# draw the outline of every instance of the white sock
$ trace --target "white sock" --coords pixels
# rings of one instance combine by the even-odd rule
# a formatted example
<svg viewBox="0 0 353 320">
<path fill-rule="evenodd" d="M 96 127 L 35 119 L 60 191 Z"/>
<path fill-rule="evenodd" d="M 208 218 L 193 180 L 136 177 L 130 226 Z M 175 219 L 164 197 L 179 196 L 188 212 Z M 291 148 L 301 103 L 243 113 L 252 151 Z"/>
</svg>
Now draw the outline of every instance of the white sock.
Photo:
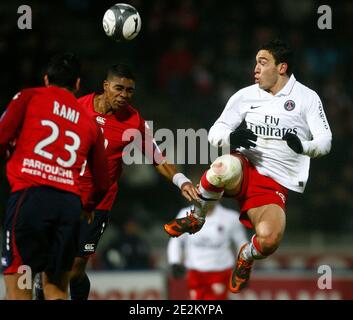
<svg viewBox="0 0 353 320">
<path fill-rule="evenodd" d="M 204 221 L 206 215 L 208 211 L 214 208 L 218 201 L 222 196 L 223 192 L 217 193 L 219 192 L 214 192 L 208 191 L 202 187 L 200 183 L 199 189 L 202 198 L 201 198 L 199 202 L 195 204 L 194 215 L 198 220 L 200 220 Z"/>
<path fill-rule="evenodd" d="M 263 255 L 257 250 L 253 244 L 252 242 L 249 247 L 250 247 L 251 254 L 253 259 L 262 259 L 266 257 Z"/>
<path fill-rule="evenodd" d="M 241 253 L 241 257 L 245 260 L 249 262 L 253 261 L 254 259 L 252 255 L 250 243 L 247 243 L 247 244 L 244 249 L 243 249 Z"/>
<path fill-rule="evenodd" d="M 249 262 L 255 260 L 253 259 L 259 260 L 257 259 L 262 259 L 266 257 L 256 249 L 255 245 L 253 243 L 256 233 L 252 238 L 250 243 L 248 243 L 246 247 L 243 250 L 241 256 L 242 254 L 242 258 Z"/>
<path fill-rule="evenodd" d="M 250 248 L 251 254 L 254 260 L 255 259 L 262 259 L 266 257 L 262 253 L 257 250 L 254 244 L 255 238 L 256 238 L 256 234 L 254 234 L 251 239 Z M 256 241 L 257 243 L 257 240 Z"/>
</svg>

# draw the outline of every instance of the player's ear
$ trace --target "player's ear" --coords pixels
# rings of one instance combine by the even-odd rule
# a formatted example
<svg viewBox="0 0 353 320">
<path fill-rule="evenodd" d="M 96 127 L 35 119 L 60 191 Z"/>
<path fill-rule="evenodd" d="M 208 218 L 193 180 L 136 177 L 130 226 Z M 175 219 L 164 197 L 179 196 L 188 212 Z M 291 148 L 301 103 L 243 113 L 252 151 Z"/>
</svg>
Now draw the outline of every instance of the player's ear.
<svg viewBox="0 0 353 320">
<path fill-rule="evenodd" d="M 284 62 L 282 63 L 280 63 L 279 66 L 279 71 L 280 75 L 282 75 L 286 74 L 286 73 L 288 69 L 288 64 Z"/>
<path fill-rule="evenodd" d="M 108 91 L 107 90 L 109 87 L 109 81 L 108 80 L 104 80 L 103 83 L 103 87 L 104 91 Z"/>
<path fill-rule="evenodd" d="M 50 85 L 48 76 L 46 73 L 43 78 L 45 86 L 48 87 Z"/>
<path fill-rule="evenodd" d="M 75 90 L 78 91 L 80 90 L 80 78 L 77 78 L 75 85 Z"/>
</svg>

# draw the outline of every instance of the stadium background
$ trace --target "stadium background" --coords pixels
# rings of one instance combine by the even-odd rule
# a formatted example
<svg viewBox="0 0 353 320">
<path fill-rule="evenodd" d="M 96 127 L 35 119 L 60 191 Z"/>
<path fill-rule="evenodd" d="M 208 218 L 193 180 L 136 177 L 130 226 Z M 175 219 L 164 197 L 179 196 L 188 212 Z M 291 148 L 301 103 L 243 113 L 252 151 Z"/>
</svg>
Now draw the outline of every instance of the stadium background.
<svg viewBox="0 0 353 320">
<path fill-rule="evenodd" d="M 257 46 L 267 40 L 278 36 L 288 41 L 295 50 L 296 62 L 294 72 L 298 80 L 318 92 L 322 99 L 333 133 L 333 145 L 331 153 L 322 159 L 312 161 L 309 183 L 303 196 L 291 192 L 287 212 L 287 230 L 281 247 L 275 256 L 256 266 L 259 273 L 288 270 L 295 275 L 318 278 L 318 265 L 327 264 L 333 268 L 333 278 L 339 275 L 352 286 L 352 276 L 348 270 L 353 268 L 353 120 L 352 64 L 353 48 L 353 1 L 340 1 L 288 0 L 278 1 L 224 1 L 220 3 L 212 0 L 148 1 L 124 1 L 137 7 L 142 19 L 142 30 L 134 41 L 127 43 L 115 43 L 104 35 L 101 22 L 104 12 L 115 1 L 73 0 L 50 2 L 31 0 L 25 3 L 32 8 L 32 30 L 19 30 L 17 26 L 17 8 L 23 3 L 16 1 L 2 1 L 0 5 L 0 111 L 2 112 L 13 95 L 22 88 L 41 85 L 42 68 L 51 54 L 63 50 L 76 52 L 80 57 L 84 66 L 80 96 L 93 90 L 99 91 L 107 66 L 122 60 L 134 65 L 137 75 L 137 86 L 134 104 L 146 120 L 154 120 L 154 129 L 168 128 L 175 132 L 177 128 L 209 129 L 224 107 L 228 97 L 237 90 L 252 83 L 252 76 Z M 126 167 L 120 185 L 118 200 L 113 210 L 112 222 L 90 267 L 95 272 L 102 269 L 131 271 L 149 269 L 167 276 L 168 270 L 165 255 L 167 238 L 162 229 L 163 223 L 170 220 L 185 203 L 176 188 L 164 180 L 148 165 Z M 331 5 L 332 13 L 332 30 L 320 30 L 316 24 L 320 15 L 316 11 L 321 4 Z M 179 168 L 196 183 L 206 165 L 184 165 Z M 8 191 L 2 165 L 0 181 L 0 216 L 4 212 Z M 225 201 L 226 206 L 236 207 L 232 201 Z"/>
</svg>

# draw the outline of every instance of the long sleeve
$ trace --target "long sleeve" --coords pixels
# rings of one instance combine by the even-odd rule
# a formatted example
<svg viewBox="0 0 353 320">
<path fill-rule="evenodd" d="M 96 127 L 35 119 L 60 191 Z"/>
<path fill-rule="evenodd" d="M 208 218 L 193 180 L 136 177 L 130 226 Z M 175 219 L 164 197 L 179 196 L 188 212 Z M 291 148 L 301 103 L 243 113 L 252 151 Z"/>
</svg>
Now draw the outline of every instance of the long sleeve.
<svg viewBox="0 0 353 320">
<path fill-rule="evenodd" d="M 136 143 L 137 147 L 141 147 L 140 151 L 144 154 L 148 161 L 154 165 L 155 166 L 157 166 L 165 162 L 166 160 L 158 146 L 153 136 L 153 133 L 149 127 L 147 122 L 143 119 L 141 117 L 140 124 L 139 129 L 138 129 L 141 134 L 142 139 L 140 143 Z"/>
<path fill-rule="evenodd" d="M 0 158 L 4 155 L 10 143 L 16 136 L 20 127 L 21 127 L 24 120 L 27 108 L 28 103 L 32 96 L 27 90 L 23 90 L 15 95 L 0 119 Z"/>
<path fill-rule="evenodd" d="M 329 153 L 331 148 L 332 135 L 323 107 L 322 103 L 318 95 L 315 94 L 312 102 L 306 113 L 306 119 L 312 135 L 312 141 L 302 141 L 303 149 L 303 154 L 313 158 L 318 157 L 325 155 Z"/>
<path fill-rule="evenodd" d="M 220 146 L 221 147 L 225 146 L 229 146 L 230 142 L 229 141 L 230 134 L 240 125 L 243 120 L 244 116 L 240 113 L 240 105 L 242 98 L 241 91 L 237 91 L 228 101 L 224 110 L 221 115 L 210 129 L 208 137 L 210 144 L 216 147 Z"/>
</svg>

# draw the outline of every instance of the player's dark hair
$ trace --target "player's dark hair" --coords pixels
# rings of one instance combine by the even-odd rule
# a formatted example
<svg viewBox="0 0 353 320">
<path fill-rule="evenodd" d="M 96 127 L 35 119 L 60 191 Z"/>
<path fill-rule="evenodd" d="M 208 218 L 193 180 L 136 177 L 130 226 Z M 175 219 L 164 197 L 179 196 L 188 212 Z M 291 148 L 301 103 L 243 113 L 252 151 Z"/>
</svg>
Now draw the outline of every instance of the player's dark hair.
<svg viewBox="0 0 353 320">
<path fill-rule="evenodd" d="M 292 73 L 293 65 L 293 53 L 288 44 L 281 40 L 277 39 L 276 40 L 272 40 L 262 45 L 259 49 L 260 50 L 266 50 L 270 52 L 274 58 L 276 65 L 280 63 L 287 63 L 288 67 L 286 72 L 289 77 Z"/>
<path fill-rule="evenodd" d="M 61 53 L 53 56 L 50 60 L 47 67 L 46 73 L 48 77 L 49 82 L 58 86 L 67 88 L 71 90 L 75 88 L 76 81 L 80 76 L 81 66 L 79 61 L 76 55 L 72 53 Z"/>
<path fill-rule="evenodd" d="M 108 80 L 112 78 L 114 76 L 118 77 L 122 77 L 136 81 L 135 80 L 135 75 L 130 66 L 124 63 L 118 63 L 108 68 L 106 78 Z"/>
</svg>

